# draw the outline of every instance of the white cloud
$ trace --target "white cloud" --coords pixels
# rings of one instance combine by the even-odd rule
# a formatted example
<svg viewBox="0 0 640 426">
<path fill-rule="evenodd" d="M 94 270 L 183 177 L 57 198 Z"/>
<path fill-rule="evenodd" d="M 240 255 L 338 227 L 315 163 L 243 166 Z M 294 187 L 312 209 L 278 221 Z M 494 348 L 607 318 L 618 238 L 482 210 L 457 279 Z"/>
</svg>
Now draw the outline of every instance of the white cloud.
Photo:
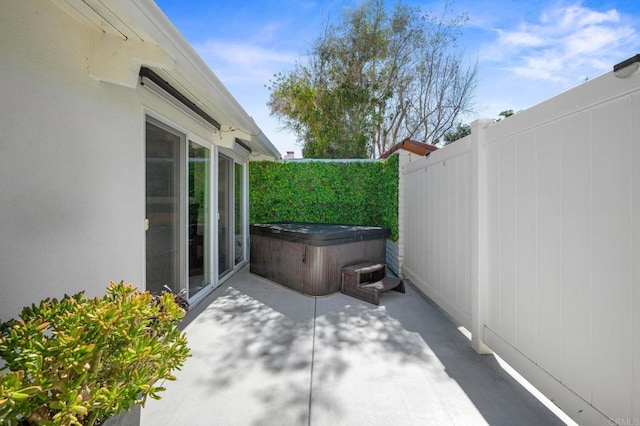
<svg viewBox="0 0 640 426">
<path fill-rule="evenodd" d="M 545 40 L 536 34 L 534 34 L 526 29 L 518 31 L 511 31 L 497 30 L 500 36 L 500 40 L 501 44 L 506 45 L 522 47 L 531 47 L 540 46 L 544 44 Z"/>
<path fill-rule="evenodd" d="M 253 84 L 263 85 L 272 77 L 274 73 L 295 63 L 299 56 L 288 52 L 284 52 L 271 48 L 266 48 L 254 43 L 222 40 L 209 40 L 194 46 L 196 50 L 223 82 L 228 85 L 241 84 Z"/>
<path fill-rule="evenodd" d="M 511 28 L 496 29 L 498 36 L 495 42 L 483 48 L 485 54 L 481 60 L 500 63 L 501 67 L 522 78 L 547 81 L 565 85 L 575 84 L 588 76 L 598 75 L 608 70 L 613 64 L 637 51 L 638 47 L 639 34 L 632 24 L 626 21 L 617 10 L 598 11 L 584 7 L 579 3 L 567 6 L 554 6 L 543 11 L 537 20 L 532 22 L 522 22 Z"/>
<path fill-rule="evenodd" d="M 566 7 L 559 7 L 551 9 L 543 13 L 541 17 L 541 23 L 546 24 L 555 25 L 562 29 L 573 30 L 571 29 L 592 25 L 596 25 L 610 23 L 615 23 L 620 21 L 619 13 L 614 9 L 604 12 L 599 12 L 582 7 L 579 3 Z"/>
<path fill-rule="evenodd" d="M 274 74 L 291 67 L 300 58 L 297 54 L 265 46 L 270 31 L 276 28 L 264 28 L 260 32 L 264 37 L 262 42 L 254 42 L 256 36 L 249 40 L 234 40 L 210 39 L 194 46 L 196 50 L 223 83 L 243 106 L 249 115 L 253 117 L 267 136 L 282 153 L 293 150 L 300 155 L 295 136 L 290 132 L 280 130 L 281 126 L 276 119 L 270 116 L 267 104 L 269 93 L 265 87 Z M 270 46 L 277 46 L 279 43 L 269 43 Z"/>
<path fill-rule="evenodd" d="M 295 61 L 296 57 L 290 54 L 276 51 L 253 44 L 248 44 L 235 42 L 217 41 L 210 41 L 200 48 L 203 53 L 217 56 L 228 62 L 243 66 L 254 66 L 266 63 L 288 63 Z"/>
</svg>

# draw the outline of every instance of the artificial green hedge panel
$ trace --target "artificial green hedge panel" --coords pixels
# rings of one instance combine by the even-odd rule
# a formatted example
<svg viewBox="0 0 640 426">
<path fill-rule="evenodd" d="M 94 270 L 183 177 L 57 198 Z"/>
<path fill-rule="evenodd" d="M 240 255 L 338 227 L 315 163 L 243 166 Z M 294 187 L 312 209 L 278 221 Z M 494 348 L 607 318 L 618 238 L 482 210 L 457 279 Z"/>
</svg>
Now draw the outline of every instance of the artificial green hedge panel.
<svg viewBox="0 0 640 426">
<path fill-rule="evenodd" d="M 355 225 L 383 226 L 391 229 L 391 239 L 396 241 L 398 234 L 398 156 L 394 155 L 385 161 L 371 162 L 251 162 L 249 168 L 250 198 L 250 223 L 281 222 L 286 221 L 348 224 Z"/>
</svg>

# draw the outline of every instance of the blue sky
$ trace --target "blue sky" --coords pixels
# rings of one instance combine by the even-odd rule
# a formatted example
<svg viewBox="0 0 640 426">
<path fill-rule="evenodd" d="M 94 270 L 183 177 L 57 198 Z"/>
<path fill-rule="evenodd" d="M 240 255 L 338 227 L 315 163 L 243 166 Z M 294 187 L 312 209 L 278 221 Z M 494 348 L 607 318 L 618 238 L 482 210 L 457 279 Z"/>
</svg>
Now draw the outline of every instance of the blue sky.
<svg viewBox="0 0 640 426">
<path fill-rule="evenodd" d="M 478 84 L 474 99 L 477 115 L 462 118 L 467 123 L 477 118 L 495 118 L 501 110 L 520 111 L 611 70 L 613 65 L 640 52 L 640 0 L 549 1 L 463 0 L 450 3 L 454 14 L 465 12 L 470 18 L 458 43 L 471 63 L 478 62 Z M 287 70 L 306 53 L 327 22 L 339 20 L 343 11 L 356 7 L 362 1 L 348 0 L 245 0 L 240 2 L 215 0 L 155 0 L 160 7 L 281 152 L 294 151 L 299 158 L 301 151 L 294 135 L 284 130 L 277 120 L 269 116 L 267 85 L 274 73 Z M 445 4 L 441 2 L 403 0 L 404 4 L 419 6 L 425 11 L 441 13 Z M 386 0 L 391 9 L 396 0 Z"/>
</svg>

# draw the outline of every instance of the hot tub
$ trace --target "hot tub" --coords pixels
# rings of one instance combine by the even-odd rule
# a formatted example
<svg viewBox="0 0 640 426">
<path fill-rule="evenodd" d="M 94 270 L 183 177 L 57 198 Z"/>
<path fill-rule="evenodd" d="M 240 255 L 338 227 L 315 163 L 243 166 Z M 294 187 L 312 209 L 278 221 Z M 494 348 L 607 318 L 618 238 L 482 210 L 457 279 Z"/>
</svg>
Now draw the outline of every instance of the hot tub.
<svg viewBox="0 0 640 426">
<path fill-rule="evenodd" d="M 290 222 L 288 223 L 276 223 L 256 224 L 250 226 L 250 271 L 254 273 L 307 295 L 320 296 L 340 291 L 341 287 L 341 271 L 342 267 L 366 261 L 385 263 L 386 240 L 390 233 L 388 228 L 361 226 Z"/>
</svg>

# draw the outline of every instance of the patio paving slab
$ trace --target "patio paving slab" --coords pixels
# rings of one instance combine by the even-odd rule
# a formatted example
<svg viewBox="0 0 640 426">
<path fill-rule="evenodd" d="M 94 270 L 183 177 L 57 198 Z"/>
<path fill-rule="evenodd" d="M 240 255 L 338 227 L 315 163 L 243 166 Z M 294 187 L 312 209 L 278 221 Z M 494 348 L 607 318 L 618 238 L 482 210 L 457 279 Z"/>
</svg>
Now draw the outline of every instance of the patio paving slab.
<svg viewBox="0 0 640 426">
<path fill-rule="evenodd" d="M 408 285 L 406 294 L 391 292 L 382 295 L 380 307 L 340 294 L 315 298 L 302 295 L 250 273 L 245 268 L 214 291 L 213 300 L 185 329 L 193 355 L 176 375 L 177 382 L 167 382 L 161 401 L 150 400 L 141 413 L 141 425 L 366 425 L 549 425 L 564 424 L 499 366 L 494 357 L 478 355 L 448 317 Z"/>
</svg>

